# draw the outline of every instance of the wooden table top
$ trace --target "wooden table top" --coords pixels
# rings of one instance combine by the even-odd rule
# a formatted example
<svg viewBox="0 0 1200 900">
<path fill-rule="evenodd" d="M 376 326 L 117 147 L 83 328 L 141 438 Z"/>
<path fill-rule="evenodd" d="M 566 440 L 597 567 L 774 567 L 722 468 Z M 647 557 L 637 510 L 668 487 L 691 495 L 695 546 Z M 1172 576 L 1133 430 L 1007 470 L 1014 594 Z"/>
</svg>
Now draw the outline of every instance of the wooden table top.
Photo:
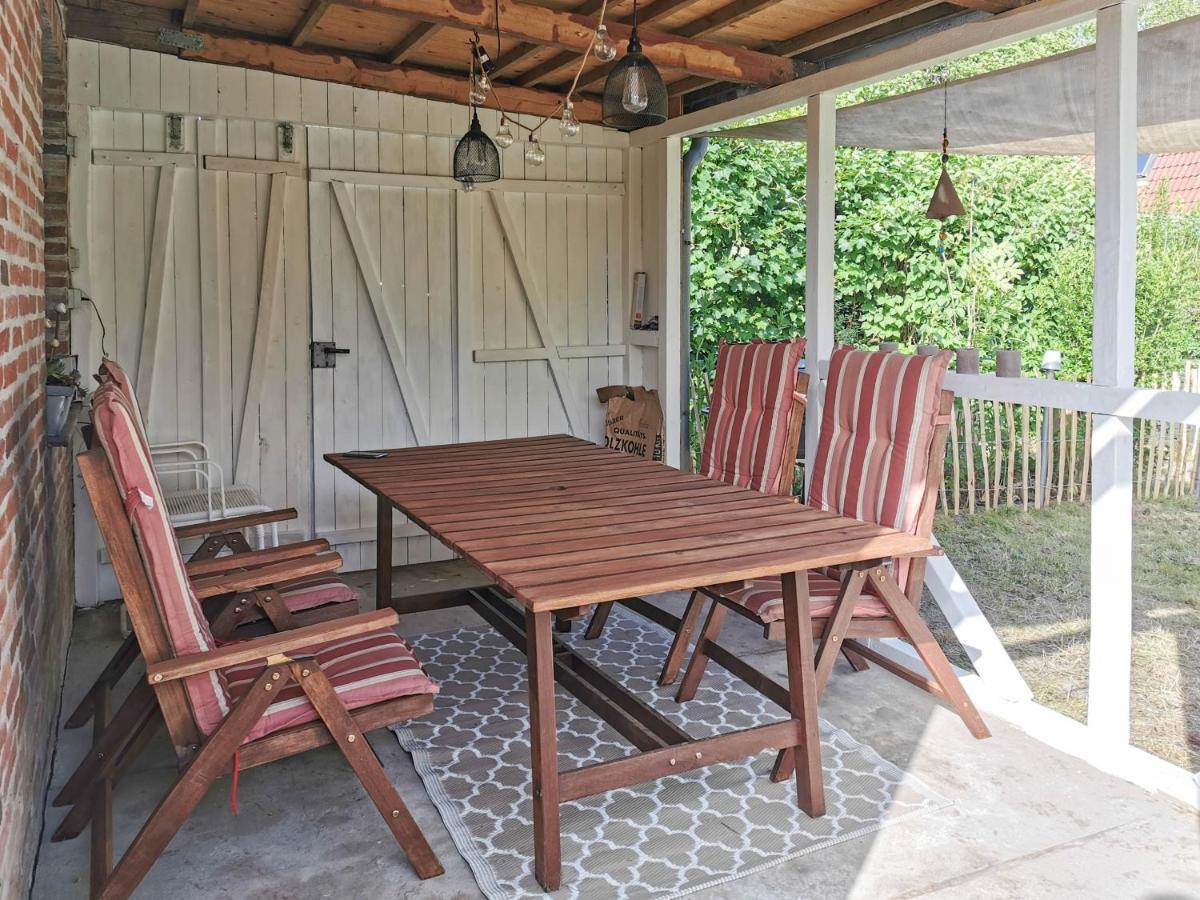
<svg viewBox="0 0 1200 900">
<path fill-rule="evenodd" d="M 328 453 L 324 458 L 489 574 L 500 587 L 531 609 L 540 611 L 927 551 L 931 541 L 726 484 L 613 451 L 570 436 L 549 436 L 389 450 L 386 458 L 375 460 Z"/>
</svg>

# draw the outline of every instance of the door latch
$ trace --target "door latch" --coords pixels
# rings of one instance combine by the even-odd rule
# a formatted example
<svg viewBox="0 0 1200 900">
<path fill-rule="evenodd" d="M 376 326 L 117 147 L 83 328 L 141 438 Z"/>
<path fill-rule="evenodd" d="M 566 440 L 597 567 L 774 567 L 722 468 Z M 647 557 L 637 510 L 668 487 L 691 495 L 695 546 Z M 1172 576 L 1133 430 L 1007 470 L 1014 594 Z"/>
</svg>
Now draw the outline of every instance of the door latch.
<svg viewBox="0 0 1200 900">
<path fill-rule="evenodd" d="M 329 341 L 315 341 L 310 344 L 310 364 L 313 369 L 335 368 L 337 355 L 347 355 L 351 352 L 349 348 L 338 348 L 335 342 Z"/>
</svg>

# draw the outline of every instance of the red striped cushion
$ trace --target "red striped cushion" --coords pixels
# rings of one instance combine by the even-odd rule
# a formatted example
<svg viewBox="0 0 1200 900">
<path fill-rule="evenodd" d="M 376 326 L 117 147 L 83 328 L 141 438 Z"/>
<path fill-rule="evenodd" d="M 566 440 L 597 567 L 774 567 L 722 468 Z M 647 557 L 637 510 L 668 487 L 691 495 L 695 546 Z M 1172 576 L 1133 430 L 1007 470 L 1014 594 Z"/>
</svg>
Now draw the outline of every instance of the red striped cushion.
<svg viewBox="0 0 1200 900">
<path fill-rule="evenodd" d="M 148 452 L 149 443 L 145 429 L 145 423 L 135 391 L 131 381 L 123 368 L 111 358 L 105 357 L 99 368 L 99 373 L 103 382 L 110 382 L 119 390 L 134 415 L 134 422 L 140 437 Z"/>
<path fill-rule="evenodd" d="M 766 493 L 779 493 L 779 483 L 784 466 L 793 464 L 795 449 L 788 441 L 797 371 L 805 349 L 805 339 L 797 338 L 791 341 L 769 342 L 758 340 L 741 344 L 721 343 L 699 474 L 734 485 Z M 791 494 L 790 482 L 782 492 Z"/>
<path fill-rule="evenodd" d="M 752 580 L 743 588 L 725 595 L 730 599 L 741 604 L 758 617 L 764 624 L 783 619 L 781 579 L 778 575 L 770 578 Z M 814 571 L 808 573 L 811 618 L 819 619 L 831 616 L 834 610 L 834 601 L 841 586 L 837 580 L 824 574 Z M 873 590 L 872 584 L 868 581 L 864 586 L 853 615 L 858 618 L 870 618 L 885 617 L 889 615 L 888 609 Z"/>
<path fill-rule="evenodd" d="M 108 459 L 131 522 L 150 584 L 176 655 L 207 651 L 217 646 L 200 605 L 194 595 L 151 462 L 137 427 L 135 414 L 116 384 L 108 383 L 97 389 L 93 398 L 93 422 L 98 440 Z M 207 735 L 228 715 L 230 707 L 224 679 L 220 673 L 212 672 L 183 679 L 198 727 Z"/>
<path fill-rule="evenodd" d="M 389 629 L 317 646 L 299 652 L 315 655 L 315 661 L 330 680 L 336 693 L 349 710 L 414 694 L 436 694 L 439 688 L 424 672 L 408 644 Z M 316 720 L 318 716 L 299 685 L 293 682 L 282 690 L 247 737 L 249 741 L 282 729 Z M 230 692 L 235 702 L 245 694 L 263 668 L 262 662 L 232 667 L 226 670 Z"/>
<path fill-rule="evenodd" d="M 940 404 L 940 394 L 951 354 L 947 350 L 932 356 L 915 356 L 891 352 L 869 352 L 840 346 L 832 355 L 826 388 L 820 435 L 810 488 L 809 503 L 818 508 L 915 534 L 927 483 L 930 449 Z M 903 560 L 897 567 L 896 576 L 903 589 L 908 566 Z"/>
<path fill-rule="evenodd" d="M 280 595 L 289 611 L 294 613 L 333 603 L 357 602 L 360 598 L 360 593 L 336 578 L 321 576 L 313 577 L 279 584 Z"/>
</svg>

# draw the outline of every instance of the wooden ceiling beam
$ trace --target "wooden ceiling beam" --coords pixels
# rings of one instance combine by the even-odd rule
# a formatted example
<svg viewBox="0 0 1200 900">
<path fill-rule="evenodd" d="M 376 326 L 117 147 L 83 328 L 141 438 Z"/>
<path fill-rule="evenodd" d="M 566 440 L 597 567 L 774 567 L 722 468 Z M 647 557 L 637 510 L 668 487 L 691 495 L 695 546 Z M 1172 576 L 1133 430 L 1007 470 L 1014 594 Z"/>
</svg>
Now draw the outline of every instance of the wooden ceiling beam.
<svg viewBox="0 0 1200 900">
<path fill-rule="evenodd" d="M 1028 4 L 1034 0 L 948 0 L 954 5 L 966 9 L 972 9 L 997 14 L 1012 10 Z"/>
<path fill-rule="evenodd" d="M 498 75 L 542 49 L 544 45 L 523 42 L 495 60 L 495 68 L 493 74 Z M 590 15 L 599 12 L 606 0 L 586 0 L 572 12 L 584 15 Z"/>
<path fill-rule="evenodd" d="M 685 39 L 654 30 L 639 29 L 639 36 L 647 57 L 660 66 L 729 81 L 767 86 L 789 81 L 796 75 L 792 62 L 785 58 L 743 48 L 694 39 Z M 537 6 L 517 0 L 497 0 L 502 33 L 524 42 L 566 47 L 582 53 L 587 49 L 597 23 L 594 17 Z M 347 4 L 360 8 L 409 16 L 420 21 L 468 30 L 491 31 L 495 29 L 494 5 L 473 0 L 348 0 Z M 616 42 L 628 41 L 630 29 L 625 24 L 611 23 L 608 30 Z"/>
<path fill-rule="evenodd" d="M 552 75 L 573 64 L 578 64 L 580 52 L 566 51 L 559 53 L 530 70 L 517 79 L 517 83 L 531 87 L 549 79 Z M 661 0 L 648 9 L 639 11 L 639 27 L 688 8 L 700 0 Z M 615 19 L 609 25 L 616 23 L 626 25 L 632 23 L 632 15 Z M 612 65 L 602 67 L 605 75 Z M 599 9 L 601 5 L 597 3 L 595 9 Z"/>
<path fill-rule="evenodd" d="M 192 28 L 201 12 L 201 6 L 202 0 L 187 0 L 182 13 L 182 22 L 184 28 Z"/>
<path fill-rule="evenodd" d="M 199 50 L 181 50 L 182 58 L 256 69 L 461 104 L 465 102 L 466 80 L 460 73 L 439 72 L 412 66 L 393 66 L 383 62 L 333 51 L 295 48 L 284 44 L 266 42 L 249 38 L 191 30 L 186 33 L 202 39 Z M 550 116 L 558 109 L 561 98 L 558 94 L 509 84 L 496 83 L 496 89 L 500 94 L 508 112 Z M 600 103 L 581 97 L 574 106 L 581 121 L 599 122 L 601 118 Z M 493 92 L 485 106 L 495 104 Z"/>
<path fill-rule="evenodd" d="M 733 25 L 774 5 L 778 0 L 735 0 L 710 13 L 672 31 L 684 37 L 703 37 L 719 30 Z"/>
<path fill-rule="evenodd" d="M 427 43 L 441 30 L 441 26 L 429 23 L 417 23 L 413 29 L 392 48 L 388 55 L 389 62 L 393 65 L 399 65 L 407 60 L 413 53 L 417 51 Z"/>
<path fill-rule="evenodd" d="M 326 12 L 332 4 L 332 0 L 312 0 L 290 36 L 290 44 L 294 47 L 301 47 L 306 43 Z M 191 25 L 185 21 L 185 28 Z"/>
</svg>

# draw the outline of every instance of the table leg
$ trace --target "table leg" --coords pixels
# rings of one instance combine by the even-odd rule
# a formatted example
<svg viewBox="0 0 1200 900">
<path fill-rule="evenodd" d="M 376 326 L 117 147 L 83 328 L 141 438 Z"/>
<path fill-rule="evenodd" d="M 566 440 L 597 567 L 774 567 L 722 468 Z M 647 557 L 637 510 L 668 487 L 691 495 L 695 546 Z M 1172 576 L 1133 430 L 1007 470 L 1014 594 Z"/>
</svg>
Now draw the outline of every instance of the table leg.
<svg viewBox="0 0 1200 900">
<path fill-rule="evenodd" d="M 561 878 L 561 840 L 559 814 L 559 784 L 554 697 L 555 686 L 551 613 L 526 611 L 525 620 L 527 647 L 531 741 L 532 792 L 534 831 L 535 876 L 540 885 L 548 891 L 559 889 Z"/>
<path fill-rule="evenodd" d="M 796 779 L 799 805 L 811 818 L 825 815 L 825 803 L 817 712 L 816 678 L 810 620 L 810 608 L 807 572 L 782 574 L 782 588 L 791 718 L 800 722 L 803 736 L 803 742 L 794 748 L 796 761 Z"/>
<path fill-rule="evenodd" d="M 382 497 L 377 497 L 377 562 L 376 609 L 386 609 L 392 607 L 392 554 L 393 510 L 391 502 Z"/>
</svg>

